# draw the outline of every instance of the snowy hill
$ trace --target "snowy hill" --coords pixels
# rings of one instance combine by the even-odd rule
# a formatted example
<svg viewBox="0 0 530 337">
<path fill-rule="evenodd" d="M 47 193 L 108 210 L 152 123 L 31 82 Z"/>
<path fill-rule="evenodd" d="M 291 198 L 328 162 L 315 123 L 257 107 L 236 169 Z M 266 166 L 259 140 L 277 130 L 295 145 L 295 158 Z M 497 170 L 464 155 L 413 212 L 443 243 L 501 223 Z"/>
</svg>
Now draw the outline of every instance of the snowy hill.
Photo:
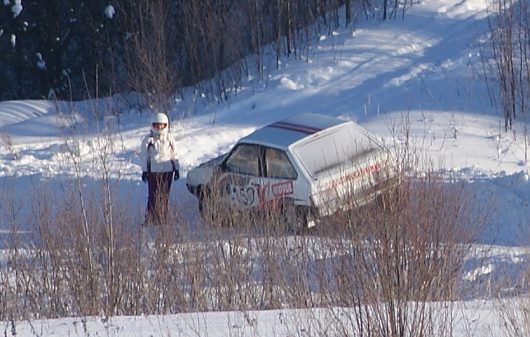
<svg viewBox="0 0 530 337">
<path fill-rule="evenodd" d="M 196 201 L 185 189 L 185 176 L 189 169 L 228 150 L 241 137 L 266 124 L 298 112 L 316 112 L 356 121 L 378 135 L 389 145 L 403 142 L 403 129 L 409 129 L 413 146 L 427 155 L 434 166 L 467 180 L 480 204 L 494 200 L 494 210 L 477 242 L 476 256 L 470 257 L 463 278 L 473 279 L 490 275 L 496 278 L 523 270 L 529 263 L 530 184 L 524 158 L 522 123 L 516 123 L 515 132 L 504 132 L 502 117 L 492 103 L 481 75 L 480 43 L 488 33 L 487 4 L 484 0 L 428 0 L 411 7 L 404 18 L 382 22 L 362 22 L 355 30 L 343 28 L 322 36 L 306 60 L 283 59 L 279 70 L 269 66 L 264 82 L 249 78 L 237 96 L 224 103 L 186 100 L 178 101 L 169 113 L 183 176 L 172 189 L 171 203 L 193 227 L 200 221 Z M 43 186 L 64 194 L 63 182 L 80 173 L 85 184 L 92 184 L 100 178 L 100 163 L 97 157 L 104 136 L 101 132 L 103 124 L 112 125 L 113 150 L 110 154 L 112 178 L 121 180 L 119 194 L 126 197 L 141 219 L 145 207 L 146 189 L 140 179 L 139 150 L 141 139 L 149 131 L 147 114 L 139 112 L 126 103 L 62 102 L 59 110 L 69 112 L 59 115 L 53 101 L 0 101 L 0 186 L 14 188 L 16 197 L 26 201 L 33 185 Z M 192 316 L 132 317 L 115 317 L 110 323 L 89 319 L 89 332 L 115 336 L 178 335 L 212 335 L 257 335 L 278 336 L 303 334 L 299 326 L 282 323 L 279 330 L 272 328 L 282 316 L 281 312 L 254 313 L 256 325 L 225 314 L 203 313 L 196 321 Z M 60 336 L 85 335 L 77 320 L 70 319 L 19 324 L 17 336 Z M 495 335 L 498 323 L 484 312 L 496 310 L 494 303 L 469 302 L 462 315 L 468 317 L 476 315 L 482 326 L 476 336 Z M 10 224 L 0 219 L 0 250 L 8 247 Z M 20 218 L 32 212 L 28 205 L 21 201 Z M 92 117 L 95 103 L 98 111 L 119 113 Z M 466 336 L 468 332 L 463 326 L 456 330 L 456 336 Z M 1 329 L 11 336 L 8 322 Z M 77 172 L 71 157 L 79 164 L 82 172 Z"/>
</svg>

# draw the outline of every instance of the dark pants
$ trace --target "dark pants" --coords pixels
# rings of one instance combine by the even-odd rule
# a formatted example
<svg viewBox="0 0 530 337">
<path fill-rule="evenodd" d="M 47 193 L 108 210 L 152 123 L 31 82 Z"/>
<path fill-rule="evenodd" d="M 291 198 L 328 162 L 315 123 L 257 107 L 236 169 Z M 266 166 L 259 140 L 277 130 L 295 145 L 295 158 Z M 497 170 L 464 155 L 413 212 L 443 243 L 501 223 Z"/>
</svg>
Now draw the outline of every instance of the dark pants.
<svg viewBox="0 0 530 337">
<path fill-rule="evenodd" d="M 145 224 L 167 224 L 169 219 L 168 216 L 168 211 L 169 195 L 173 177 L 173 172 L 152 172 L 148 174 L 148 198 Z"/>
</svg>

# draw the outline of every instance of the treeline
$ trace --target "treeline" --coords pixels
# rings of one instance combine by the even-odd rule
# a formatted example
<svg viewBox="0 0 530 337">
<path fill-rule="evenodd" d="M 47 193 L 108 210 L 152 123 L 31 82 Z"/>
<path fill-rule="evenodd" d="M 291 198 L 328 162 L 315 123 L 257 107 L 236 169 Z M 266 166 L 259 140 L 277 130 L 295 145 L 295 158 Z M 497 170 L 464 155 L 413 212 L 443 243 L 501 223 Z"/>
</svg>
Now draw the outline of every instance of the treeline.
<svg viewBox="0 0 530 337">
<path fill-rule="evenodd" d="M 222 99 L 239 87 L 240 80 L 251 68 L 262 76 L 264 69 L 263 59 L 265 45 L 271 46 L 277 62 L 282 54 L 302 58 L 316 40 L 317 33 L 326 33 L 342 24 L 351 25 L 359 15 L 379 16 L 383 19 L 395 14 L 405 5 L 398 0 L 180 0 L 48 0 L 44 3 L 36 0 L 9 0 L 0 5 L 0 100 L 30 98 L 42 98 L 81 99 L 132 90 L 146 94 L 149 104 L 167 104 L 168 99 L 183 86 L 197 85 L 206 79 L 215 78 L 206 92 Z M 221 73 L 232 65 L 231 71 Z"/>
</svg>

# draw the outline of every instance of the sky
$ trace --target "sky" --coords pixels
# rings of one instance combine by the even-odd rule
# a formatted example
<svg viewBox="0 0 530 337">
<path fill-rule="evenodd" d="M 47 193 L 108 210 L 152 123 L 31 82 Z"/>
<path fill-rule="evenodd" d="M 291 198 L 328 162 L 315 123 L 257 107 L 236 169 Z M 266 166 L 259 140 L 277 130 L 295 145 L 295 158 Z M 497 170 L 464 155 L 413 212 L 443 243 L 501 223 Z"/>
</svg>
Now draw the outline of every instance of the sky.
<svg viewBox="0 0 530 337">
<path fill-rule="evenodd" d="M 223 102 L 191 98 L 191 90 L 175 102 L 168 114 L 171 121 L 171 133 L 176 142 L 182 177 L 171 189 L 171 203 L 192 223 L 199 223 L 197 202 L 185 187 L 186 175 L 190 169 L 229 150 L 238 139 L 267 124 L 299 112 L 315 112 L 354 121 L 376 134 L 389 146 L 400 145 L 408 139 L 414 148 L 426 158 L 424 163 L 468 182 L 479 204 L 495 200 L 494 213 L 478 237 L 474 252 L 461 277 L 472 280 L 485 276 L 493 277 L 525 268 L 529 261 L 530 185 L 525 157 L 522 122 L 517 120 L 513 131 L 504 132 L 504 122 L 488 92 L 488 84 L 482 77 L 482 47 L 488 37 L 487 2 L 480 0 L 425 0 L 409 8 L 405 17 L 383 22 L 361 19 L 357 27 L 341 28 L 321 37 L 303 59 L 283 58 L 278 69 L 272 56 L 266 66 L 264 80 L 249 75 L 238 94 Z M 78 102 L 58 102 L 64 114 L 57 114 L 55 102 L 40 100 L 0 101 L 0 187 L 15 181 L 15 190 L 22 195 L 33 183 L 59 189 L 63 180 L 72 178 L 76 171 L 68 156 L 74 154 L 87 185 L 98 179 L 97 153 L 106 139 L 100 132 L 102 122 L 112 126 L 111 176 L 124 180 L 124 192 L 141 217 L 145 208 L 147 190 L 141 179 L 139 152 L 141 140 L 149 131 L 149 115 L 138 110 L 132 97 L 125 96 Z M 110 322 L 88 317 L 91 334 L 110 336 L 186 336 L 198 331 L 210 336 L 246 335 L 273 336 L 303 335 L 299 325 L 287 323 L 284 318 L 306 315 L 305 311 L 270 311 L 253 313 L 253 324 L 236 313 L 213 313 L 144 317 L 114 317 Z M 84 336 L 80 319 L 71 318 L 21 323 L 17 325 L 17 336 Z M 476 336 L 495 336 L 498 331 L 495 303 L 472 298 L 462 302 L 461 316 L 476 323 Z M 0 222 L 0 251 L 4 248 L 10 227 Z M 466 336 L 466 323 L 456 329 L 456 336 Z M 0 330 L 12 335 L 7 323 L 0 323 Z M 93 111 L 102 111 L 101 116 L 93 117 Z"/>
</svg>

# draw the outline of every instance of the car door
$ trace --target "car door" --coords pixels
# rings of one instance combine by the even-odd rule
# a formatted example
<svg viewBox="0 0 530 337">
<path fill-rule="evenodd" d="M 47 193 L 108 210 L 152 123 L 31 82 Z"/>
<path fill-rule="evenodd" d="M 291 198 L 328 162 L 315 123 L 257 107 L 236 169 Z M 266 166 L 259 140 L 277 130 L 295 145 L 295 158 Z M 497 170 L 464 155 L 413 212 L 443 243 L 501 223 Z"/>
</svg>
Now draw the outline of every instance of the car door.
<svg viewBox="0 0 530 337">
<path fill-rule="evenodd" d="M 256 144 L 251 144 L 241 143 L 236 145 L 221 165 L 222 175 L 219 181 L 219 187 L 223 201 L 231 207 L 242 209 L 252 208 L 259 205 L 260 201 L 259 197 L 260 187 L 263 182 L 263 150 L 261 146 Z"/>
<path fill-rule="evenodd" d="M 263 147 L 263 175 L 262 184 L 260 187 L 258 195 L 260 204 L 264 207 L 277 204 L 276 202 L 288 198 L 293 198 L 295 190 L 295 182 L 298 176 L 298 174 L 288 157 L 285 151 L 276 148 L 268 147 Z"/>
</svg>

